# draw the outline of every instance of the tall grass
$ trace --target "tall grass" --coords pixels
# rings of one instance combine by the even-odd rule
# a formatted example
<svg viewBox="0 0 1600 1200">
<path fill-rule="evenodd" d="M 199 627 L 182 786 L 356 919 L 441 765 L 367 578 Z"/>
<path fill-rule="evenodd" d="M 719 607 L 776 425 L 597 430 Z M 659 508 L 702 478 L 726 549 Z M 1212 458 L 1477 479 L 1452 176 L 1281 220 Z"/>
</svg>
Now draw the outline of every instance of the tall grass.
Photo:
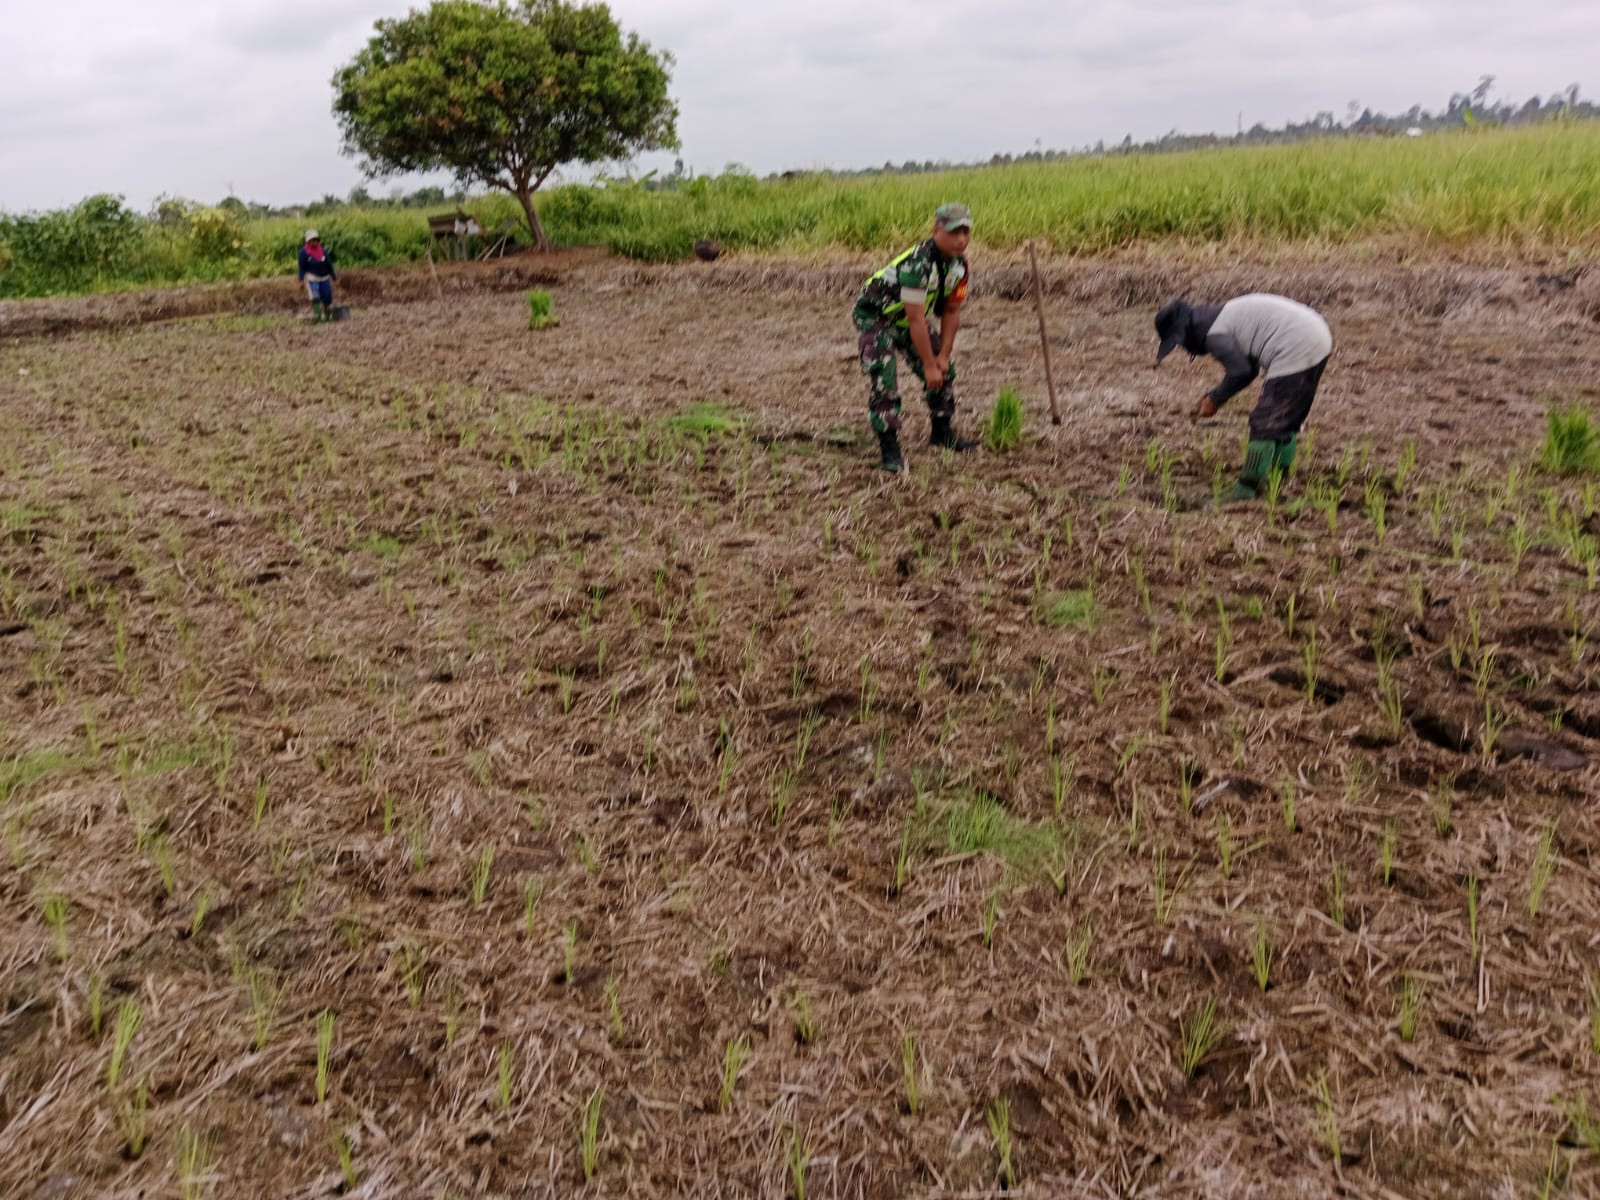
<svg viewBox="0 0 1600 1200">
<path fill-rule="evenodd" d="M 714 237 L 726 247 L 802 253 L 837 248 L 867 252 L 901 245 L 924 235 L 934 207 L 955 196 L 972 206 L 979 245 L 1006 249 L 1039 238 L 1061 253 L 1097 254 L 1160 238 L 1195 242 L 1329 242 L 1364 237 L 1396 237 L 1427 246 L 1480 241 L 1557 248 L 1594 245 L 1600 238 L 1600 123 L 1432 135 L 1419 139 L 1330 140 L 1284 146 L 1227 148 L 1165 155 L 1121 155 L 842 181 L 819 175 L 766 183 L 737 175 L 697 181 L 675 191 L 651 192 L 636 187 L 562 188 L 545 197 L 540 212 L 552 234 L 562 241 L 602 242 L 631 257 L 668 259 L 687 257 L 695 237 Z"/>
<path fill-rule="evenodd" d="M 1486 243 L 1509 250 L 1584 251 L 1600 246 L 1600 122 L 1570 122 L 1530 128 L 1473 130 L 1418 138 L 1331 139 L 1281 146 L 1220 148 L 1169 154 L 1119 154 L 928 173 L 839 178 L 816 174 L 766 181 L 734 172 L 655 192 L 630 182 L 554 188 L 538 196 L 540 215 L 550 235 L 560 244 L 602 244 L 622 255 L 651 261 L 688 258 L 696 238 L 714 238 L 726 248 L 790 254 L 892 250 L 925 235 L 935 206 L 956 197 L 973 207 L 979 248 L 1007 249 L 1037 238 L 1060 254 L 1094 255 L 1167 238 L 1190 244 L 1320 244 L 1391 238 L 1420 250 Z M 222 209 L 196 208 L 179 217 L 144 218 L 102 195 L 60 212 L 0 217 L 0 296 L 40 295 L 291 273 L 308 220 L 286 217 L 241 221 Z M 314 223 L 342 268 L 420 260 L 429 244 L 424 210 L 346 208 L 317 216 Z M 467 202 L 485 228 L 496 228 L 517 212 L 513 199 L 497 194 Z"/>
</svg>

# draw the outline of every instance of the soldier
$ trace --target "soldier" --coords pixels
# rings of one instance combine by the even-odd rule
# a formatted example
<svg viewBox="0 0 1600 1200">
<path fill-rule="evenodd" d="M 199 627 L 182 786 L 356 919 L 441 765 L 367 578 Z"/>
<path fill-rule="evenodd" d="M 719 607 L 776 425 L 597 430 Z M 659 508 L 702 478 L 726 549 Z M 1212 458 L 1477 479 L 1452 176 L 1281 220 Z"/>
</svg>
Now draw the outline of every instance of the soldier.
<svg viewBox="0 0 1600 1200">
<path fill-rule="evenodd" d="M 1325 320 L 1313 309 L 1283 297 L 1267 294 L 1248 294 L 1219 305 L 1192 306 L 1182 299 L 1172 300 L 1159 311 L 1154 321 L 1160 340 L 1156 363 L 1180 345 L 1193 357 L 1206 353 L 1221 361 L 1226 373 L 1222 381 L 1199 400 L 1193 414 L 1201 418 L 1213 417 L 1224 404 L 1264 372 L 1265 380 L 1260 399 L 1249 416 L 1250 441 L 1239 480 L 1220 498 L 1225 502 L 1253 500 L 1271 472 L 1287 473 L 1294 460 L 1298 433 L 1306 420 L 1332 349 L 1332 338 Z"/>
<path fill-rule="evenodd" d="M 923 383 L 931 420 L 930 445 L 968 451 L 977 443 L 957 436 L 951 427 L 955 408 L 953 350 L 970 278 L 965 252 L 970 241 L 971 215 L 966 205 L 951 203 L 937 208 L 931 237 L 905 251 L 864 283 L 855 303 L 853 316 L 858 333 L 861 370 L 871 378 L 870 421 L 880 445 L 883 470 L 901 472 L 905 465 L 898 438 L 901 421 L 901 401 L 897 388 L 896 352 L 906 356 L 916 377 Z M 929 314 L 938 318 L 938 329 L 930 329 Z"/>
</svg>

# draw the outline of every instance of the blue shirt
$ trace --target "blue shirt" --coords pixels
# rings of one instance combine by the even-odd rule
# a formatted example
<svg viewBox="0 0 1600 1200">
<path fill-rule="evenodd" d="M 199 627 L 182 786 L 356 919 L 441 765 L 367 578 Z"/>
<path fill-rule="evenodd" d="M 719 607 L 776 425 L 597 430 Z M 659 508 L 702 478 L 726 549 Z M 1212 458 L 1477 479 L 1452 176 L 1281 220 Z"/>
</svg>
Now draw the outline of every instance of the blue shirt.
<svg viewBox="0 0 1600 1200">
<path fill-rule="evenodd" d="M 302 282 L 309 277 L 314 280 L 336 280 L 332 251 L 324 248 L 324 258 L 319 261 L 311 257 L 303 245 L 299 253 L 298 276 Z"/>
</svg>

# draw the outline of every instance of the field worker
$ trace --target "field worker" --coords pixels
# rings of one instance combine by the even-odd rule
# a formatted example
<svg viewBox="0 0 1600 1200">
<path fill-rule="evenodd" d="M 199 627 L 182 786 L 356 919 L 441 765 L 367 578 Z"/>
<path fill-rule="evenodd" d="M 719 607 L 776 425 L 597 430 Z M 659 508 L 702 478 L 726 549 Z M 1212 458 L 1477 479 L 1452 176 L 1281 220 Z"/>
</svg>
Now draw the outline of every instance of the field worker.
<svg viewBox="0 0 1600 1200">
<path fill-rule="evenodd" d="M 865 282 L 855 302 L 853 317 L 858 334 L 861 370 L 871 378 L 869 418 L 880 445 L 883 470 L 900 473 L 905 465 L 898 438 L 901 421 L 901 400 L 897 387 L 897 352 L 906 356 L 916 377 L 923 383 L 931 420 L 930 444 L 965 452 L 977 443 L 957 436 L 951 428 L 955 409 L 953 351 L 971 275 L 964 254 L 970 241 L 972 218 L 966 205 L 951 203 L 937 208 L 931 237 L 905 251 Z M 938 318 L 939 328 L 930 329 L 929 314 Z"/>
<path fill-rule="evenodd" d="M 306 233 L 304 243 L 299 253 L 299 278 L 306 286 L 312 305 L 314 324 L 332 319 L 333 293 L 332 285 L 336 277 L 332 252 L 324 247 L 316 230 L 310 228 Z"/>
<path fill-rule="evenodd" d="M 1179 345 L 1192 357 L 1209 353 L 1226 369 L 1222 381 L 1200 399 L 1194 411 L 1198 418 L 1210 418 L 1261 373 L 1266 377 L 1261 396 L 1249 418 L 1249 440 L 1244 465 L 1236 484 L 1220 498 L 1226 502 L 1255 499 L 1272 470 L 1287 473 L 1295 457 L 1297 436 L 1309 413 L 1333 345 L 1328 325 L 1315 310 L 1284 297 L 1260 293 L 1241 296 L 1220 305 L 1190 305 L 1184 298 L 1168 302 L 1154 320 L 1159 339 L 1157 364 Z"/>
</svg>

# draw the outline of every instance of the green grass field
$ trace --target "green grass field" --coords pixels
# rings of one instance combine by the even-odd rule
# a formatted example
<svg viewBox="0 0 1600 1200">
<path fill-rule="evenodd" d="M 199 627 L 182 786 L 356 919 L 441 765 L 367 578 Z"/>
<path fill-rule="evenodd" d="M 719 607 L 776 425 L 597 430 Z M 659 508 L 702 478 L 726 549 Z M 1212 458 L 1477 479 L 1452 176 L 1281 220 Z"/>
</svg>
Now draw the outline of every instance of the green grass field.
<svg viewBox="0 0 1600 1200">
<path fill-rule="evenodd" d="M 1520 130 L 1481 130 L 1413 139 L 1334 139 L 1288 146 L 1233 148 L 1165 155 L 1132 155 L 843 180 L 818 174 L 764 182 L 740 173 L 695 179 L 675 190 L 651 191 L 630 183 L 556 188 L 539 197 L 542 219 L 558 244 L 604 244 L 621 255 L 653 261 L 686 258 L 696 237 L 717 239 L 726 249 L 800 255 L 893 248 L 921 234 L 936 204 L 957 197 L 974 207 L 979 246 L 1003 250 L 1037 238 L 1058 254 L 1097 255 L 1153 243 L 1319 250 L 1356 243 L 1397 243 L 1419 254 L 1486 252 L 1512 257 L 1578 256 L 1600 245 L 1600 125 L 1565 123 Z M 87 200 L 75 210 L 0 219 L 0 296 L 33 296 L 274 275 L 290 271 L 307 219 L 282 218 L 236 223 L 218 209 L 201 209 L 176 224 L 98 210 Z M 314 218 L 344 267 L 387 265 L 420 260 L 428 244 L 424 214 L 419 210 L 351 209 Z M 512 198 L 495 194 L 468 205 L 490 229 L 516 214 Z"/>
</svg>

